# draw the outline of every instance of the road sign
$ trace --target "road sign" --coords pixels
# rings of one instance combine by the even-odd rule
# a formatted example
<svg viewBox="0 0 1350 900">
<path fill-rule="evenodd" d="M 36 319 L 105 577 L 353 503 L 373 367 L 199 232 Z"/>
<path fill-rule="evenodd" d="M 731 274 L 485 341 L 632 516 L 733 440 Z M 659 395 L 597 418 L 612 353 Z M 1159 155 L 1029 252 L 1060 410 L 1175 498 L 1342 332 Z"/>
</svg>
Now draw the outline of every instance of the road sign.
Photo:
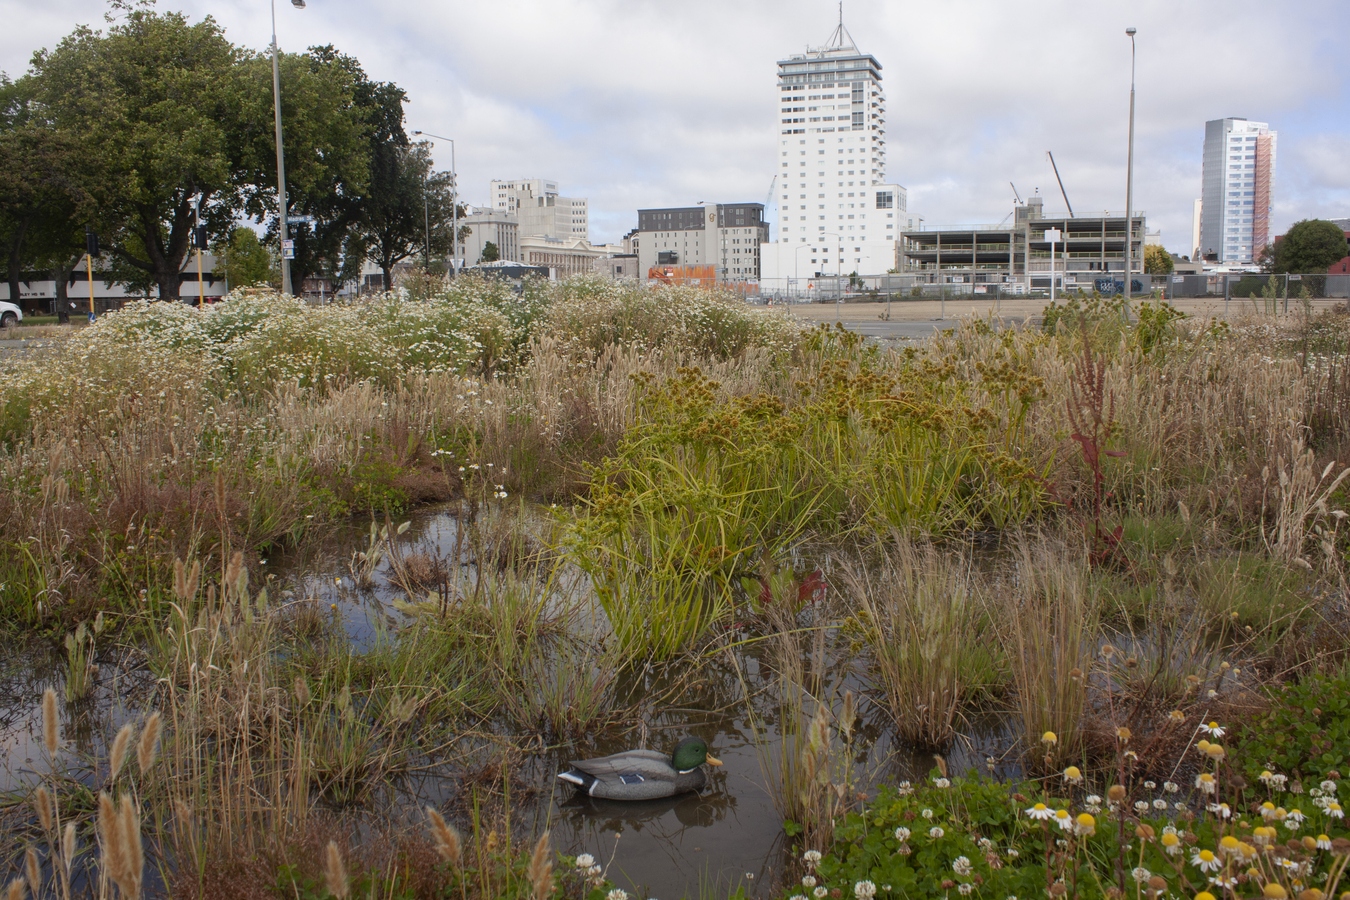
<svg viewBox="0 0 1350 900">
<path fill-rule="evenodd" d="M 288 216 L 287 220 L 288 224 L 306 224 L 314 222 L 313 216 L 307 215 L 300 215 L 298 216 Z"/>
<path fill-rule="evenodd" d="M 1293 281 L 1301 281 L 1302 276 L 1297 274 L 1292 274 L 1288 276 L 1288 280 Z"/>
<path fill-rule="evenodd" d="M 1173 283 L 1184 283 L 1184 276 L 1180 275 L 1174 275 L 1172 278 Z"/>
<path fill-rule="evenodd" d="M 295 258 L 294 241 L 289 239 L 282 241 L 282 252 L 283 258 L 289 260 Z"/>
</svg>

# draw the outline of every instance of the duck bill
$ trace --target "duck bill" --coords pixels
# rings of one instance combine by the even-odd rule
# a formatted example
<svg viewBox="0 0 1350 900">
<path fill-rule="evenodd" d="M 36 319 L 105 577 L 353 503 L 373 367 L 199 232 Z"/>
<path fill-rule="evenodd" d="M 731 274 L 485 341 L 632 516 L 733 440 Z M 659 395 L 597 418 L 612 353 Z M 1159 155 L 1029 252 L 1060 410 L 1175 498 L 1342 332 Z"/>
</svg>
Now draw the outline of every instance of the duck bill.
<svg viewBox="0 0 1350 900">
<path fill-rule="evenodd" d="M 711 755 L 707 755 L 706 762 L 708 765 L 719 767 L 723 765 L 722 761 Z"/>
</svg>

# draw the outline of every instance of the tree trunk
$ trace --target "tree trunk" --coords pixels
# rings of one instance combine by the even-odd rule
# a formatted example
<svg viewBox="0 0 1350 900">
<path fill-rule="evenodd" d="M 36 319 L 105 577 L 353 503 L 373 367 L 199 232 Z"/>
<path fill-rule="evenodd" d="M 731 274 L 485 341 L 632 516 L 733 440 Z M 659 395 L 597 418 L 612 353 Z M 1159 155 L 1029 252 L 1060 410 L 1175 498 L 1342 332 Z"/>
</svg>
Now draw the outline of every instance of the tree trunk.
<svg viewBox="0 0 1350 900">
<path fill-rule="evenodd" d="M 20 300 L 20 287 L 22 279 L 22 247 L 30 219 L 24 219 L 17 227 L 12 237 L 8 250 L 7 271 L 9 291 L 9 301 L 22 307 Z"/>
<path fill-rule="evenodd" d="M 55 299 L 54 306 L 60 322 L 64 324 L 69 321 L 69 316 L 74 307 L 69 298 L 68 291 L 70 276 L 82 257 L 77 256 L 72 259 L 62 260 L 56 263 L 53 267 L 51 273 L 54 284 Z"/>
</svg>

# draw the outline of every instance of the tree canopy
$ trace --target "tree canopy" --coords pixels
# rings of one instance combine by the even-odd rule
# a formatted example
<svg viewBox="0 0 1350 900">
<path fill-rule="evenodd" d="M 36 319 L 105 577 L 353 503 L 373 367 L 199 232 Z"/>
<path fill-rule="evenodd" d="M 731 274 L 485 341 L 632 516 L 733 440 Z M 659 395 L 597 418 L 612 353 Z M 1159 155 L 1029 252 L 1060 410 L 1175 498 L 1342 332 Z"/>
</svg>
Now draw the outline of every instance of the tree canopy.
<svg viewBox="0 0 1350 900">
<path fill-rule="evenodd" d="M 1144 249 L 1144 271 L 1151 275 L 1169 275 L 1174 269 L 1174 263 L 1170 254 L 1161 245 L 1147 245 Z"/>
<path fill-rule="evenodd" d="M 119 17 L 103 31 L 81 25 L 52 49 L 36 52 L 29 72 L 14 82 L 0 73 L 0 247 L 5 251 L 11 292 L 17 292 L 23 271 L 68 269 L 82 254 L 86 225 L 99 234 L 111 279 L 135 288 L 156 288 L 161 299 L 176 299 L 197 216 L 227 258 L 239 255 L 237 228 L 245 218 L 266 226 L 272 254 L 279 255 L 271 57 L 232 44 L 211 16 L 194 23 L 183 14 L 123 3 L 114 5 Z M 406 93 L 395 84 L 372 80 L 356 60 L 329 46 L 279 57 L 289 217 L 308 217 L 308 223 L 290 225 L 297 247 L 291 270 L 295 286 L 316 273 L 351 282 L 371 254 L 386 268 L 423 248 L 429 230 L 434 252 L 449 245 L 449 175 L 431 171 L 428 153 L 411 148 L 403 127 Z"/>
<path fill-rule="evenodd" d="M 1323 273 L 1332 265 L 1350 254 L 1345 231 L 1336 223 L 1324 220 L 1303 220 L 1294 224 L 1283 237 L 1276 241 L 1272 255 L 1271 271 L 1278 274 Z"/>
</svg>

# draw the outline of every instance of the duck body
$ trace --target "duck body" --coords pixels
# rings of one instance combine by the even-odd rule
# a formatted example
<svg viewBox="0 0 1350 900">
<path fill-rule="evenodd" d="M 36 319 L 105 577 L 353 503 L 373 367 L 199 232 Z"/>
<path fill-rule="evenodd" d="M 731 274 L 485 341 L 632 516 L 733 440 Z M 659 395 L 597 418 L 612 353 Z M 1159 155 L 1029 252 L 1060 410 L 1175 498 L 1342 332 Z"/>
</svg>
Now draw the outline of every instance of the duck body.
<svg viewBox="0 0 1350 900">
<path fill-rule="evenodd" d="M 720 761 L 708 755 L 706 743 L 696 738 L 688 738 L 678 744 L 672 757 L 652 750 L 630 750 L 604 757 L 570 762 L 571 767 L 557 776 L 560 780 L 571 784 L 590 797 L 623 801 L 651 800 L 670 797 L 686 792 L 703 790 L 709 780 L 704 765 L 721 765 Z"/>
</svg>

